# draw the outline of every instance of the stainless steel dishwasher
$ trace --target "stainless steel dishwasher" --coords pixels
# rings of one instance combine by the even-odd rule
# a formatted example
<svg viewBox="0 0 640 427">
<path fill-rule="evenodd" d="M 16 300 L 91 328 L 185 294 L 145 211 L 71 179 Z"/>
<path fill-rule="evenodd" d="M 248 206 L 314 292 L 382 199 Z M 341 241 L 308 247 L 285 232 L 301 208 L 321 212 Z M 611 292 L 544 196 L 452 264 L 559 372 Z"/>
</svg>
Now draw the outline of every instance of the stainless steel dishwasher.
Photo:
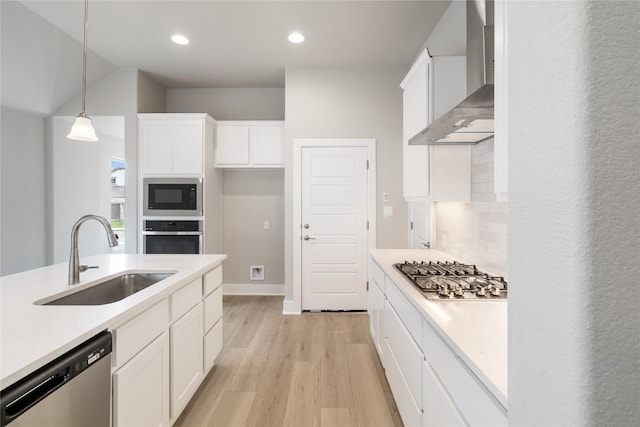
<svg viewBox="0 0 640 427">
<path fill-rule="evenodd" d="M 111 361 L 112 337 L 110 332 L 104 331 L 18 381 L 0 392 L 1 426 L 9 424 L 13 427 L 24 426 L 90 426 L 94 427 L 110 425 L 111 390 Z"/>
</svg>

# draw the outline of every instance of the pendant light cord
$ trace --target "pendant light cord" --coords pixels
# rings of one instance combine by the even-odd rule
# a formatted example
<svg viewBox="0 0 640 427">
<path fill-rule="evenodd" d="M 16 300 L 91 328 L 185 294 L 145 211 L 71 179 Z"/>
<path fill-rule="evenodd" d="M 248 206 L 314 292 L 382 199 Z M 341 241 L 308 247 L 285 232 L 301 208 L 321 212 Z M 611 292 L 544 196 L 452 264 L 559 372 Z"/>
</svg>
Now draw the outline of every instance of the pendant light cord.
<svg viewBox="0 0 640 427">
<path fill-rule="evenodd" d="M 83 65 L 82 80 L 83 84 L 82 91 L 82 111 L 81 116 L 86 117 L 85 109 L 86 105 L 86 73 L 87 51 L 87 39 L 88 17 L 88 0 L 85 0 L 84 23 L 84 36 L 83 59 Z"/>
</svg>

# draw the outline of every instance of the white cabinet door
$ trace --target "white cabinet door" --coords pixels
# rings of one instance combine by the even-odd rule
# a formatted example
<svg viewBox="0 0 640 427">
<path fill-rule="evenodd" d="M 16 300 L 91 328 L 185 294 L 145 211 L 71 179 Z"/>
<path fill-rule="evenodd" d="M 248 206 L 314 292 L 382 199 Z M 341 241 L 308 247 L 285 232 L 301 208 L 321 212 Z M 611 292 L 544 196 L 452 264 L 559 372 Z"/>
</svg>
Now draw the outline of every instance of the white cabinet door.
<svg viewBox="0 0 640 427">
<path fill-rule="evenodd" d="M 203 123 L 201 120 L 177 121 L 173 129 L 173 174 L 203 174 L 203 144 L 204 140 L 203 129 Z"/>
<path fill-rule="evenodd" d="M 507 10 L 508 6 L 507 1 L 495 1 L 495 24 L 494 28 L 495 34 L 495 74 L 494 78 L 495 82 L 494 88 L 495 102 L 495 114 L 494 125 L 495 129 L 494 142 L 494 190 L 498 201 L 506 201 L 508 196 L 508 143 L 507 139 L 508 119 L 508 113 L 507 104 L 508 100 L 507 59 Z"/>
<path fill-rule="evenodd" d="M 423 425 L 426 427 L 464 427 L 467 425 L 433 371 L 427 362 L 423 362 Z"/>
<path fill-rule="evenodd" d="M 249 126 L 222 126 L 219 124 L 217 130 L 216 153 L 216 166 L 249 166 Z"/>
<path fill-rule="evenodd" d="M 426 49 L 412 67 L 401 84 L 403 91 L 403 194 L 405 199 L 426 198 L 429 194 L 428 175 L 427 147 L 423 145 L 409 145 L 408 140 L 428 125 L 429 121 L 429 57 Z"/>
<path fill-rule="evenodd" d="M 151 121 L 139 120 L 140 134 L 141 152 L 139 161 L 142 171 L 147 174 L 173 174 L 173 140 L 172 123 L 154 120 Z"/>
<path fill-rule="evenodd" d="M 140 155 L 139 162 L 141 175 L 199 175 L 203 174 L 204 152 L 204 136 L 205 119 L 196 118 L 192 119 L 183 119 L 171 118 L 171 115 L 163 116 L 156 115 L 152 118 L 146 118 L 140 115 L 139 122 L 139 133 Z"/>
<path fill-rule="evenodd" d="M 372 276 L 369 282 L 369 303 L 370 327 L 373 340 L 380 357 L 382 358 L 382 346 L 383 340 L 382 319 L 384 308 L 385 298 L 380 286 Z"/>
<path fill-rule="evenodd" d="M 284 123 L 280 121 L 224 121 L 218 122 L 215 167 L 240 168 L 271 168 L 284 166 Z"/>
<path fill-rule="evenodd" d="M 437 145 L 429 147 L 429 154 L 430 192 L 432 201 L 471 201 L 471 145 Z M 430 91 L 432 106 L 432 119 L 436 119 L 447 112 L 466 97 L 466 61 L 464 56 L 445 56 L 431 58 Z"/>
<path fill-rule="evenodd" d="M 169 426 L 169 337 L 167 331 L 140 352 L 113 375 L 113 425 L 117 427 L 132 426 Z"/>
<path fill-rule="evenodd" d="M 269 166 L 284 166 L 284 126 L 274 126 L 266 125 L 264 126 L 252 126 L 250 130 L 251 162 L 254 166 L 268 167 Z"/>
<path fill-rule="evenodd" d="M 175 420 L 179 415 L 195 392 L 203 379 L 203 310 L 201 302 L 170 327 L 171 347 L 171 419 Z"/>
</svg>

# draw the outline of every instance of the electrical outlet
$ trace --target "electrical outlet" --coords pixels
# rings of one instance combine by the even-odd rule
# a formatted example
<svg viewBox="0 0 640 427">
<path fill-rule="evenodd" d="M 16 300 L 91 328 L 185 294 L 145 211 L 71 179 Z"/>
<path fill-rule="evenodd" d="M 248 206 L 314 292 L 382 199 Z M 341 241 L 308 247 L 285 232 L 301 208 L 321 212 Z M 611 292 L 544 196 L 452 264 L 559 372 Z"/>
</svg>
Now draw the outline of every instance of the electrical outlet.
<svg viewBox="0 0 640 427">
<path fill-rule="evenodd" d="M 264 280 L 264 266 L 261 266 L 255 265 L 250 267 L 250 280 L 254 281 L 255 280 Z"/>
<path fill-rule="evenodd" d="M 270 222 L 268 221 L 264 221 L 263 226 L 265 230 L 271 229 L 270 228 Z"/>
</svg>

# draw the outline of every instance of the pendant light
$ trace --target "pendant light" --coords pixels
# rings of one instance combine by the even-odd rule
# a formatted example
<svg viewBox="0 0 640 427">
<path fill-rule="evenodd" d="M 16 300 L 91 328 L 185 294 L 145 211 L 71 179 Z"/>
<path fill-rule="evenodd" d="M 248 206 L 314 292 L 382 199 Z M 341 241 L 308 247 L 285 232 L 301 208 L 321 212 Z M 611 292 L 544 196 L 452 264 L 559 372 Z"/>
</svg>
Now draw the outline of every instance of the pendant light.
<svg viewBox="0 0 640 427">
<path fill-rule="evenodd" d="M 84 141 L 98 141 L 95 131 L 92 125 L 90 117 L 87 116 L 85 112 L 86 100 L 86 71 L 87 49 L 87 38 L 88 16 L 88 0 L 85 0 L 84 21 L 84 36 L 83 59 L 82 84 L 82 112 L 77 116 L 69 134 L 66 137 L 70 139 Z"/>
</svg>

